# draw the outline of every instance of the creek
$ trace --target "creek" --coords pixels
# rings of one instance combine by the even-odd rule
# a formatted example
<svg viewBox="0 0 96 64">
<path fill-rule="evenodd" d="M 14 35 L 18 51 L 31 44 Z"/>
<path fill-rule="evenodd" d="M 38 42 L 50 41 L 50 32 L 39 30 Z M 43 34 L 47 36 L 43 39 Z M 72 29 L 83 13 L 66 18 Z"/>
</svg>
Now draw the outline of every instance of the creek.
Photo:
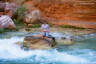
<svg viewBox="0 0 96 64">
<path fill-rule="evenodd" d="M 22 48 L 14 43 L 19 42 L 23 42 L 24 38 L 25 35 L 29 33 L 25 32 L 5 32 L 7 33 L 0 34 L 0 64 L 21 64 L 19 63 L 24 64 L 95 64 L 96 62 L 96 35 L 95 33 L 93 34 L 84 35 L 80 36 L 74 36 L 75 43 L 71 45 L 65 46 L 67 45 L 59 45 L 54 48 L 47 50 L 27 50 L 27 51 L 23 49 L 20 49 Z M 57 38 L 58 37 L 62 36 L 62 33 L 52 33 L 53 36 Z M 33 34 L 37 34 L 39 33 L 35 33 Z"/>
</svg>

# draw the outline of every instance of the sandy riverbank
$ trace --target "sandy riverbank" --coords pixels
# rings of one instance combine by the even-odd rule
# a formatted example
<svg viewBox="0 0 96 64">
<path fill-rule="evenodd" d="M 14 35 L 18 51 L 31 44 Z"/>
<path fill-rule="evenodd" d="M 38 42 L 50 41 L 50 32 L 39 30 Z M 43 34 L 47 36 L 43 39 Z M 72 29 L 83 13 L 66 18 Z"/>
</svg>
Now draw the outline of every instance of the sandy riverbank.
<svg viewBox="0 0 96 64">
<path fill-rule="evenodd" d="M 85 34 L 96 33 L 96 30 L 92 29 L 80 29 L 68 28 L 56 27 L 51 27 L 50 30 L 50 32 L 60 32 L 64 34 L 67 33 L 69 33 L 73 35 L 81 35 Z M 41 32 L 41 28 L 27 28 L 31 30 L 28 32 Z M 23 28 L 18 31 L 22 32 L 26 32 L 26 28 Z"/>
</svg>

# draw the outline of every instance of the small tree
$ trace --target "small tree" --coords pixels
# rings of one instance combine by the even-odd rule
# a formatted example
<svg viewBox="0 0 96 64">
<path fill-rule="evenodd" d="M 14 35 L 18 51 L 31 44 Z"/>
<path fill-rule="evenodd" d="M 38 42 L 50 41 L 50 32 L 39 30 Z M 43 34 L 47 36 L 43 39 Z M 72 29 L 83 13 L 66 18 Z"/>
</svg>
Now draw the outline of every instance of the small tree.
<svg viewBox="0 0 96 64">
<path fill-rule="evenodd" d="M 13 20 L 16 25 L 24 25 L 24 23 L 20 21 L 23 21 L 25 14 L 26 10 L 27 10 L 25 6 L 23 5 L 22 5 L 18 7 L 13 17 Z"/>
<path fill-rule="evenodd" d="M 26 9 L 27 8 L 23 5 L 22 5 L 18 7 L 15 13 L 15 17 L 13 17 L 19 21 L 23 20 L 25 15 Z"/>
</svg>

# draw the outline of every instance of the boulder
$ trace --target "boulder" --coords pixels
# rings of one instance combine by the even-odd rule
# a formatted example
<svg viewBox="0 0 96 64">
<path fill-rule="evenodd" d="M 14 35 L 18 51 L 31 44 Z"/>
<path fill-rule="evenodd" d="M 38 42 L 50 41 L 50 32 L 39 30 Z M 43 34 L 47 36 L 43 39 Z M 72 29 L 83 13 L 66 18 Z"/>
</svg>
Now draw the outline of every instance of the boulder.
<svg viewBox="0 0 96 64">
<path fill-rule="evenodd" d="M 71 45 L 75 42 L 72 41 L 72 39 L 66 39 L 68 38 L 62 39 L 63 38 L 58 38 L 56 41 L 58 45 Z"/>
<path fill-rule="evenodd" d="M 0 18 L 0 28 L 6 28 L 11 29 L 16 28 L 15 24 L 14 23 L 10 17 L 6 15 L 2 15 Z"/>
<path fill-rule="evenodd" d="M 15 3 L 14 2 L 10 3 L 6 2 L 8 3 L 5 3 L 6 7 L 5 5 L 5 14 L 10 16 L 11 17 L 12 17 L 14 13 L 15 13 L 17 8 L 18 8 L 18 5 Z"/>
<path fill-rule="evenodd" d="M 40 18 L 40 11 L 38 10 L 33 10 L 33 11 L 26 13 L 25 19 L 25 23 L 31 24 L 35 21 Z"/>
<path fill-rule="evenodd" d="M 6 15 L 8 15 L 12 17 L 18 7 L 18 5 L 14 2 L 10 2 L 12 3 L 7 2 L 3 3 L 5 2 L 0 2 L 0 12 L 2 12 Z"/>
<path fill-rule="evenodd" d="M 57 44 L 60 45 L 71 45 L 75 42 L 70 38 L 62 37 L 57 39 L 56 40 Z"/>
<path fill-rule="evenodd" d="M 45 38 L 33 36 L 26 36 L 24 39 L 23 46 L 31 49 L 48 49 L 54 46 L 55 44 L 56 46 L 56 43 L 54 39 L 52 38 Z"/>
<path fill-rule="evenodd" d="M 42 35 L 32 36 L 32 34 L 28 35 L 24 38 L 23 45 L 24 49 L 25 47 L 29 49 L 49 49 L 57 45 L 72 45 L 74 42 L 72 38 L 70 37 L 71 38 L 67 37 L 69 38 L 65 37 L 61 37 L 56 39 L 53 37 L 52 36 L 48 38 L 49 37 L 44 37 L 43 39 Z"/>
</svg>

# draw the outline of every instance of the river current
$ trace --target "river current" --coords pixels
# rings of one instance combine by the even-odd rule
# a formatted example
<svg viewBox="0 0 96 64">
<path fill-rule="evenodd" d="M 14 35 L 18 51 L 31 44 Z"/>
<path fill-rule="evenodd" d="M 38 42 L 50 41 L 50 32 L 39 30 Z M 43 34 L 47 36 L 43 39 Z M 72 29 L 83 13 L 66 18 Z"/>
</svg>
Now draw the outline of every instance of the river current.
<svg viewBox="0 0 96 64">
<path fill-rule="evenodd" d="M 59 45 L 54 48 L 47 50 L 26 50 L 22 49 L 19 45 L 16 44 L 16 42 L 23 42 L 24 38 L 24 35 L 28 33 L 16 32 L 6 32 L 8 33 L 0 34 L 0 64 L 96 64 L 96 34 L 92 34 L 79 36 L 74 36 L 75 43 L 72 45 L 67 46 L 65 45 Z M 52 33 L 53 36 L 57 38 L 58 37 L 62 36 L 62 33 Z M 37 34 L 39 33 L 34 33 Z"/>
</svg>

